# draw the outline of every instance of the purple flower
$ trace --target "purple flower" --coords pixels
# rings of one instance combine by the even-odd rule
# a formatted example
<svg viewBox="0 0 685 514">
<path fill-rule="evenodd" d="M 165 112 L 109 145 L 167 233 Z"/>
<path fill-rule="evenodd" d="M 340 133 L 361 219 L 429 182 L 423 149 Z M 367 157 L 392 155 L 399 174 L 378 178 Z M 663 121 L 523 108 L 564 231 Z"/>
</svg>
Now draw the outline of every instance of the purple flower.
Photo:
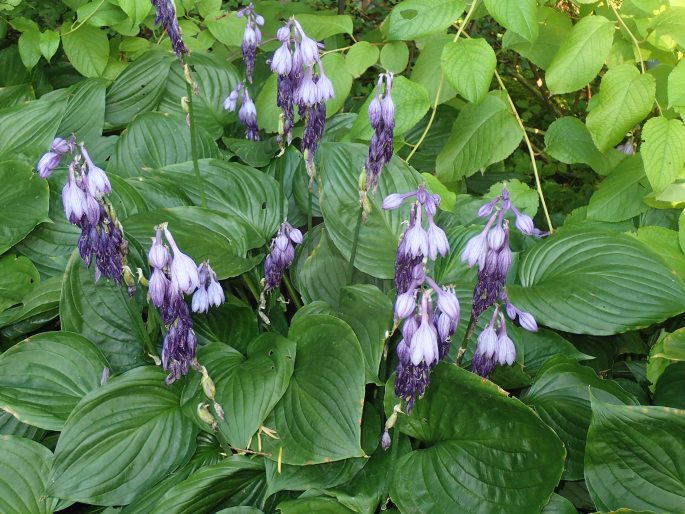
<svg viewBox="0 0 685 514">
<path fill-rule="evenodd" d="M 482 376 L 487 378 L 497 364 L 504 365 L 512 365 L 516 357 L 516 350 L 512 340 L 507 336 L 505 319 L 497 306 L 492 318 L 487 326 L 481 333 L 478 338 L 476 350 L 471 365 L 472 371 Z M 495 327 L 496 323 L 499 325 L 496 331 Z"/>
<path fill-rule="evenodd" d="M 162 269 L 155 267 L 149 281 L 149 288 L 148 292 L 153 303 L 157 308 L 161 308 L 166 301 L 171 283 Z"/>
<path fill-rule="evenodd" d="M 445 232 L 430 219 L 427 234 L 428 249 L 427 256 L 432 260 L 436 260 L 438 255 L 445 256 L 449 251 L 450 247 Z"/>
<path fill-rule="evenodd" d="M 68 152 L 73 149 L 74 139 L 73 137 L 67 140 L 62 138 L 56 137 L 53 141 L 51 145 L 51 150 L 56 153 L 62 155 Z"/>
<path fill-rule="evenodd" d="M 174 51 L 179 59 L 182 60 L 184 55 L 188 53 L 188 49 L 182 41 L 180 28 L 176 16 L 176 12 L 173 0 L 150 0 L 156 11 L 155 24 L 162 26 L 169 36 Z"/>
<path fill-rule="evenodd" d="M 170 256 L 168 249 L 162 242 L 162 229 L 157 229 L 153 243 L 148 253 L 148 260 L 151 266 L 161 269 L 165 268 L 169 262 Z"/>
<path fill-rule="evenodd" d="M 383 168 L 392 157 L 395 120 L 395 108 L 391 96 L 393 77 L 392 73 L 383 73 L 379 77 L 374 99 L 369 103 L 368 114 L 371 126 L 374 130 L 369 147 L 369 151 L 365 165 L 366 181 L 367 190 L 372 191 L 376 190 L 380 174 Z M 384 92 L 380 92 L 385 84 Z"/>
<path fill-rule="evenodd" d="M 239 83 L 236 89 L 231 92 L 224 101 L 223 106 L 224 109 L 229 111 L 234 112 L 237 106 L 239 95 L 239 91 L 242 87 L 242 83 Z"/>
<path fill-rule="evenodd" d="M 88 170 L 86 178 L 88 190 L 92 196 L 111 194 L 111 185 L 109 180 L 105 171 L 95 165 L 91 159 L 84 145 L 79 145 L 83 157 L 87 165 Z"/>
<path fill-rule="evenodd" d="M 257 48 L 261 43 L 261 32 L 258 26 L 264 24 L 263 17 L 255 13 L 253 4 L 251 2 L 248 6 L 238 11 L 236 16 L 240 17 L 247 16 L 247 22 L 242 41 L 241 48 L 244 62 L 246 66 L 246 75 L 248 83 L 252 83 L 256 53 Z"/>
<path fill-rule="evenodd" d="M 245 88 L 241 107 L 238 114 L 240 120 L 246 130 L 246 137 L 250 140 L 260 140 L 259 132 L 259 128 L 257 124 L 257 113 L 255 105 L 251 99 L 247 90 Z"/>
<path fill-rule="evenodd" d="M 305 66 L 311 66 L 319 61 L 319 48 L 317 42 L 308 37 L 297 20 L 293 20 L 296 29 L 300 38 L 299 49 L 301 55 L 302 61 Z"/>
<path fill-rule="evenodd" d="M 168 386 L 188 372 L 195 358 L 197 339 L 192 327 L 192 322 L 187 304 L 179 293 L 168 303 L 166 315 L 171 321 L 167 323 L 167 332 L 163 342 L 162 357 L 162 367 L 170 373 L 165 380 Z"/>
<path fill-rule="evenodd" d="M 415 312 L 416 306 L 416 302 L 413 291 L 408 291 L 404 293 L 399 295 L 398 294 L 395 304 L 395 319 L 399 320 L 407 318 Z"/>
<path fill-rule="evenodd" d="M 36 167 L 40 177 L 45 179 L 51 176 L 54 170 L 54 169 L 58 167 L 61 159 L 61 154 L 52 151 L 44 154 L 39 161 Z"/>
<path fill-rule="evenodd" d="M 69 166 L 69 173 L 68 180 L 62 191 L 62 199 L 63 205 L 67 219 L 73 224 L 79 223 L 83 217 L 86 210 L 86 195 L 82 188 L 77 184 L 77 180 L 75 176 L 75 165 Z"/>
<path fill-rule="evenodd" d="M 200 284 L 197 266 L 192 258 L 180 251 L 171 233 L 165 225 L 163 229 L 166 238 L 173 252 L 173 257 L 169 266 L 169 272 L 172 285 L 175 290 L 189 294 L 193 292 Z"/>
<path fill-rule="evenodd" d="M 295 256 L 294 245 L 302 243 L 302 234 L 300 230 L 293 227 L 285 220 L 271 243 L 270 252 L 266 259 L 264 264 L 265 282 L 265 291 L 268 292 L 278 287 L 282 278 L 284 272 L 292 263 Z"/>
<path fill-rule="evenodd" d="M 208 261 L 204 261 L 198 269 L 198 273 L 200 284 L 193 296 L 192 301 L 192 308 L 193 312 L 207 312 L 211 306 L 220 306 L 225 300 L 224 292 L 219 283 L 216 274 L 210 266 Z"/>
<path fill-rule="evenodd" d="M 271 63 L 271 70 L 279 75 L 288 75 L 293 67 L 293 60 L 290 48 L 290 44 L 286 41 L 275 51 Z"/>
</svg>

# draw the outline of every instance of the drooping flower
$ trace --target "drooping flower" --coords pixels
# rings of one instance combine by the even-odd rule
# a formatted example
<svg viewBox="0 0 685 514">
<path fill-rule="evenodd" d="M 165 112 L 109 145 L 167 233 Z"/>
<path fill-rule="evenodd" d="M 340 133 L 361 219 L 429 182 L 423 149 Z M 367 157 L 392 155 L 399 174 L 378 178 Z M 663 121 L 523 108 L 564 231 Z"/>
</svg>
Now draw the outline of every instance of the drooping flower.
<svg viewBox="0 0 685 514">
<path fill-rule="evenodd" d="M 256 107 L 249 94 L 249 92 L 242 82 L 237 84 L 235 88 L 224 101 L 223 108 L 232 112 L 236 110 L 239 99 L 242 104 L 238 112 L 238 117 L 245 129 L 247 140 L 260 140 L 259 129 L 257 121 L 257 114 Z"/>
<path fill-rule="evenodd" d="M 200 285 L 200 281 L 198 272 L 198 268 L 192 258 L 180 251 L 171 233 L 166 226 L 163 227 L 164 234 L 173 252 L 173 256 L 169 266 L 169 273 L 171 282 L 174 289 L 180 292 L 190 294 Z"/>
<path fill-rule="evenodd" d="M 261 43 L 261 31 L 259 27 L 264 25 L 264 18 L 256 13 L 254 9 L 254 5 L 251 3 L 236 13 L 237 18 L 246 17 L 247 21 L 246 27 L 243 36 L 241 47 L 243 58 L 246 68 L 246 77 L 248 82 L 252 84 L 253 78 L 254 65 L 257 49 Z"/>
<path fill-rule="evenodd" d="M 41 157 L 36 167 L 40 177 L 45 179 L 51 176 L 53 172 L 59 165 L 63 155 L 73 150 L 75 142 L 75 137 L 73 136 L 66 140 L 58 137 L 54 139 L 51 145 L 51 149 Z"/>
<path fill-rule="evenodd" d="M 217 279 L 216 274 L 207 261 L 204 261 L 198 269 L 199 280 L 200 284 L 198 288 L 195 292 L 192 299 L 192 308 L 193 312 L 207 312 L 211 306 L 219 306 L 225 302 L 225 296 L 223 290 Z"/>
<path fill-rule="evenodd" d="M 180 61 L 188 52 L 186 45 L 182 42 L 181 32 L 176 15 L 174 0 L 150 0 L 156 11 L 155 25 L 161 25 L 168 35 L 171 41 L 173 51 L 175 52 Z"/>
<path fill-rule="evenodd" d="M 395 107 L 391 96 L 393 80 L 393 74 L 388 72 L 379 75 L 375 96 L 369 105 L 368 112 L 370 123 L 374 130 L 369 147 L 368 154 L 364 169 L 366 176 L 366 186 L 369 191 L 376 191 L 380 174 L 383 168 L 389 161 L 393 153 L 393 143 L 395 120 Z"/>
<path fill-rule="evenodd" d="M 285 221 L 284 221 L 277 234 L 272 241 L 270 247 L 270 252 L 264 263 L 265 285 L 265 291 L 268 292 L 279 286 L 284 272 L 293 262 L 295 255 L 294 245 L 302 243 L 302 232 Z"/>
<path fill-rule="evenodd" d="M 472 371 L 484 377 L 488 377 L 496 365 L 512 365 L 516 358 L 516 349 L 513 342 L 507 335 L 505 318 L 497 306 L 493 315 L 489 323 L 478 337 L 476 349 L 471 364 Z"/>
</svg>

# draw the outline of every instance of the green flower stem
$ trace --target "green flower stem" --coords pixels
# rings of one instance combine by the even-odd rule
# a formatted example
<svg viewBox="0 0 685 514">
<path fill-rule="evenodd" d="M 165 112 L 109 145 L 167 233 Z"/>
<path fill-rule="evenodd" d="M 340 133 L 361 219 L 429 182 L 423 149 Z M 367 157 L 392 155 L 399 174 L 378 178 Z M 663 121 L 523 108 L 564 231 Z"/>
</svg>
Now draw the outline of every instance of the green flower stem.
<svg viewBox="0 0 685 514">
<path fill-rule="evenodd" d="M 359 240 L 360 231 L 362 222 L 363 214 L 363 203 L 360 202 L 359 211 L 357 221 L 353 238 L 352 251 L 351 249 L 350 260 L 347 272 L 347 283 L 350 284 L 352 283 L 352 279 L 354 268 L 354 264 L 356 256 Z"/>
<path fill-rule="evenodd" d="M 309 187 L 308 192 L 308 196 L 307 219 L 307 232 L 311 231 L 313 224 L 312 225 L 313 215 L 313 194 L 312 187 Z"/>
<path fill-rule="evenodd" d="M 283 276 L 283 280 L 291 298 L 296 308 L 298 309 L 302 308 L 303 304 L 293 286 L 288 274 L 284 272 Z"/>
<path fill-rule="evenodd" d="M 201 206 L 206 209 L 206 199 L 204 183 L 202 179 L 199 167 L 198 159 L 197 140 L 195 123 L 193 95 L 191 84 L 186 81 L 187 96 L 188 102 L 189 126 L 190 133 L 192 158 L 195 175 L 199 185 L 201 197 Z"/>
</svg>

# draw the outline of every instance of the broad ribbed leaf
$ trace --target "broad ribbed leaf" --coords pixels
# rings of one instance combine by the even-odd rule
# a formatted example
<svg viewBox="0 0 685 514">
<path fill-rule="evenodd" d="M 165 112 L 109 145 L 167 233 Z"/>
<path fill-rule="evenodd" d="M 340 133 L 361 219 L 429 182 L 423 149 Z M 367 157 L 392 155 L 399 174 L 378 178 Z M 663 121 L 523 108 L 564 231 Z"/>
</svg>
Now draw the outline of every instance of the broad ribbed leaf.
<svg viewBox="0 0 685 514">
<path fill-rule="evenodd" d="M 121 372 L 143 364 L 144 341 L 148 336 L 135 300 L 128 297 L 124 289 L 106 280 L 94 281 L 94 272 L 83 264 L 77 250 L 72 255 L 65 272 L 60 305 L 60 318 L 62 329 L 80 334 L 96 345 L 105 356 L 115 372 Z"/>
<path fill-rule="evenodd" d="M 549 503 L 545 506 L 541 513 L 542 514 L 577 514 L 577 511 L 573 504 L 567 499 L 555 493 L 554 493 L 550 499 Z"/>
<path fill-rule="evenodd" d="M 561 46 L 547 69 L 545 78 L 547 85 L 552 93 L 557 94 L 567 93 L 582 88 L 595 78 L 601 69 L 612 45 L 614 29 L 614 23 L 601 16 L 594 15 L 582 18 L 573 28 L 565 42 Z"/>
<path fill-rule="evenodd" d="M 656 405 L 685 409 L 685 397 L 682 393 L 685 386 L 685 362 L 676 362 L 667 366 L 659 378 L 655 385 L 653 402 Z"/>
<path fill-rule="evenodd" d="M 279 504 L 278 509 L 281 514 L 309 514 L 315 512 L 318 514 L 352 514 L 356 513 L 332 498 L 322 496 L 320 497 L 309 497 L 286 501 Z"/>
<path fill-rule="evenodd" d="M 496 65 L 496 56 L 491 46 L 482 38 L 465 40 L 464 39 L 446 44 L 443 48 L 441 59 L 442 72 L 447 80 L 457 91 L 461 96 L 470 102 L 477 103 L 487 95 Z"/>
<path fill-rule="evenodd" d="M 492 91 L 478 104 L 469 104 L 461 110 L 443 150 L 438 154 L 436 162 L 436 172 L 442 182 L 454 182 L 483 170 L 491 164 L 501 161 L 510 155 L 518 146 L 522 137 L 522 133 L 512 113 L 505 95 L 499 91 Z"/>
<path fill-rule="evenodd" d="M 404 0 L 393 8 L 387 20 L 387 40 L 410 40 L 418 38 L 446 29 L 455 21 L 463 11 L 465 4 L 463 0 Z"/>
<path fill-rule="evenodd" d="M 44 493 L 47 476 L 54 456 L 45 446 L 25 438 L 14 436 L 0 436 L 0 511 L 9 514 L 29 513 L 34 514 L 49 514 L 53 512 L 56 505 L 56 500 L 46 498 Z"/>
<path fill-rule="evenodd" d="M 557 484 L 563 468 L 564 450 L 560 440 L 529 408 L 492 383 L 451 364 L 441 363 L 434 370 L 425 397 L 417 402 L 409 418 L 401 418 L 400 430 L 425 443 L 422 449 L 411 452 L 397 461 L 390 486 L 390 496 L 401 512 L 421 514 L 525 514 L 540 512 Z"/>
<path fill-rule="evenodd" d="M 646 175 L 641 154 L 628 157 L 620 164 L 604 179 L 590 199 L 587 212 L 588 218 L 609 222 L 617 222 L 627 220 L 646 211 L 648 207 L 644 202 L 644 198 L 651 190 Z"/>
<path fill-rule="evenodd" d="M 0 191 L 0 253 L 3 253 L 26 236 L 37 225 L 48 218 L 49 193 L 47 183 L 36 174 L 28 165 L 15 161 L 0 162 L 0 183 L 4 184 Z"/>
<path fill-rule="evenodd" d="M 326 315 L 309 315 L 299 319 L 290 329 L 289 338 L 297 342 L 297 357 L 294 371 L 287 390 L 263 425 L 277 431 L 278 440 L 262 436 L 262 446 L 272 460 L 279 460 L 287 464 L 301 465 L 327 462 L 362 456 L 363 452 L 360 445 L 362 408 L 364 395 L 364 370 L 361 364 L 363 359 L 358 340 L 349 326 L 339 319 Z"/>
<path fill-rule="evenodd" d="M 11 410 L 16 417 L 26 423 L 49 430 L 61 430 L 68 416 L 82 397 L 99 386 L 102 374 L 108 364 L 101 352 L 90 342 L 78 334 L 66 332 L 46 332 L 31 337 L 11 348 L 0 356 L 0 402 L 4 409 Z"/>
<path fill-rule="evenodd" d="M 592 420 L 588 434 L 585 458 L 585 479 L 592 498 L 598 509 L 608 510 L 626 507 L 637 510 L 652 510 L 656 512 L 682 512 L 685 493 L 685 455 L 681 450 L 685 445 L 685 411 L 665 407 L 647 406 L 620 406 L 607 404 L 593 398 L 592 405 Z"/>
<path fill-rule="evenodd" d="M 663 191 L 682 173 L 685 162 L 685 125 L 678 119 L 669 120 L 663 117 L 656 117 L 647 121 L 643 127 L 641 152 L 644 161 L 646 174 L 652 187 L 656 193 Z"/>
<path fill-rule="evenodd" d="M 531 42 L 535 42 L 538 36 L 537 11 L 537 0 L 484 0 L 484 4 L 493 18 L 504 27 L 516 33 Z"/>
<path fill-rule="evenodd" d="M 531 312 L 540 324 L 573 333 L 607 335 L 645 327 L 677 315 L 685 310 L 685 287 L 674 271 L 668 268 L 661 259 L 646 246 L 634 238 L 627 235 L 589 229 L 564 231 L 541 242 L 526 252 L 519 265 L 520 286 L 509 286 L 509 295 L 512 302 L 522 309 Z"/>
<path fill-rule="evenodd" d="M 641 74 L 637 68 L 630 64 L 623 64 L 610 69 L 602 78 L 599 92 L 593 99 L 590 112 L 587 117 L 587 126 L 599 150 L 604 153 L 623 140 L 627 132 L 644 119 L 650 112 L 654 103 L 656 87 L 654 78 L 648 74 Z"/>
<path fill-rule="evenodd" d="M 104 123 L 105 90 L 108 82 L 104 79 L 95 78 L 82 81 L 71 88 L 65 112 L 56 134 L 65 137 L 70 134 L 76 134 L 79 142 L 84 142 L 90 148 L 97 142 L 102 134 Z"/>
<path fill-rule="evenodd" d="M 560 355 L 548 361 L 538 372 L 533 383 L 521 398 L 523 402 L 533 407 L 543 421 L 553 428 L 564 443 L 567 450 L 567 457 L 564 478 L 568 480 L 579 480 L 583 478 L 583 462 L 587 432 L 590 423 L 591 413 L 589 390 L 590 385 L 595 396 L 605 402 L 619 404 L 636 404 L 636 400 L 628 394 L 614 381 L 600 379 L 591 368 L 579 364 Z"/>
<path fill-rule="evenodd" d="M 165 385 L 165 374 L 160 368 L 140 367 L 112 379 L 104 386 L 84 396 L 68 419 L 56 446 L 54 463 L 48 482 L 47 495 L 98 505 L 119 505 L 127 503 L 189 459 L 195 448 L 195 429 L 191 420 L 182 415 L 179 398 L 181 386 L 177 384 L 171 387 Z"/>
<path fill-rule="evenodd" d="M 319 170 L 322 177 L 323 187 L 321 191 L 320 203 L 328 234 L 346 260 L 350 257 L 359 210 L 358 179 L 364 165 L 367 149 L 364 145 L 336 143 L 323 143 L 319 151 Z M 378 190 L 369 198 L 373 206 L 368 219 L 361 227 L 355 263 L 355 267 L 364 272 L 378 278 L 391 278 L 395 275 L 393 263 L 402 227 L 401 222 L 408 218 L 408 207 L 385 212 L 381 207 L 382 200 L 387 194 L 415 190 L 419 182 L 419 175 L 396 156 L 394 157 L 381 173 Z"/>
<path fill-rule="evenodd" d="M 0 258 L 0 313 L 8 308 L 21 302 L 24 296 L 30 292 L 38 283 L 40 279 L 37 270 L 30 260 L 22 256 L 10 255 L 5 255 Z"/>
<path fill-rule="evenodd" d="M 18 154 L 25 154 L 37 160 L 40 155 L 48 150 L 60 124 L 66 105 L 64 100 L 49 101 L 45 100 L 36 100 L 22 105 L 0 110 L 0 126 L 7 127 L 12 127 L 12 130 L 4 130 L 0 132 L 0 159 L 16 158 Z M 6 183 L 4 177 L 2 183 Z"/>
</svg>

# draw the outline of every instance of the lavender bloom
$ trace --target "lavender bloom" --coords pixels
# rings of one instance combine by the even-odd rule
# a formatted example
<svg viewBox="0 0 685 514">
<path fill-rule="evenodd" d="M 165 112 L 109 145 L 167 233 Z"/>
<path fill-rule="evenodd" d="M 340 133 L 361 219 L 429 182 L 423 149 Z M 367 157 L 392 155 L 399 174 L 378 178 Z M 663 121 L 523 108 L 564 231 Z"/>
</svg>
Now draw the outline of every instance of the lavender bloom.
<svg viewBox="0 0 685 514">
<path fill-rule="evenodd" d="M 87 165 L 88 170 L 87 179 L 87 186 L 88 190 L 92 196 L 111 194 L 111 184 L 105 172 L 94 164 L 83 144 L 79 145 L 83 157 Z"/>
<path fill-rule="evenodd" d="M 392 157 L 395 120 L 395 108 L 391 96 L 393 73 L 385 73 L 379 75 L 375 96 L 369 105 L 368 112 L 370 123 L 374 131 L 371 140 L 368 154 L 364 169 L 366 174 L 366 184 L 367 190 L 376 191 L 379 177 L 382 170 Z M 380 92 L 385 84 L 383 93 Z"/>
<path fill-rule="evenodd" d="M 243 41 L 241 45 L 241 49 L 246 67 L 246 75 L 248 82 L 252 83 L 256 51 L 261 42 L 261 33 L 259 26 L 264 24 L 263 17 L 255 13 L 254 6 L 251 2 L 248 6 L 242 9 L 237 12 L 237 17 L 247 16 L 247 23 L 243 37 Z"/>
<path fill-rule="evenodd" d="M 166 323 L 168 329 L 163 342 L 162 359 L 162 366 L 169 374 L 166 379 L 167 386 L 171 384 L 188 372 L 195 359 L 197 341 L 196 336 L 192 328 L 192 322 L 187 304 L 183 299 L 182 294 L 178 294 L 171 299 L 167 307 L 166 318 L 173 321 Z"/>
<path fill-rule="evenodd" d="M 168 34 L 171 41 L 173 51 L 175 52 L 179 60 L 183 59 L 184 55 L 189 52 L 182 40 L 181 33 L 176 14 L 175 6 L 173 0 L 150 0 L 156 11 L 155 24 L 161 25 Z"/>
<path fill-rule="evenodd" d="M 507 334 L 505 319 L 497 306 L 491 320 L 487 326 L 481 333 L 478 338 L 476 350 L 471 365 L 472 371 L 486 378 L 488 377 L 496 365 L 512 365 L 516 357 L 516 350 L 513 343 Z M 498 325 L 497 329 L 494 327 Z"/>
<path fill-rule="evenodd" d="M 321 102 L 308 107 L 305 126 L 301 146 L 302 152 L 305 158 L 305 162 L 310 180 L 310 188 L 315 175 L 314 160 L 319 143 L 324 131 L 326 115 L 326 107 L 325 103 Z"/>
<path fill-rule="evenodd" d="M 251 99 L 247 90 L 245 88 L 242 104 L 238 114 L 240 121 L 244 125 L 246 132 L 246 138 L 255 141 L 260 139 L 259 130 L 257 123 L 257 113 L 255 105 Z"/>
<path fill-rule="evenodd" d="M 51 176 L 53 172 L 59 165 L 62 156 L 73 149 L 75 141 L 74 135 L 67 140 L 58 137 L 54 139 L 51 145 L 51 150 L 43 155 L 39 161 L 36 167 L 40 177 L 45 179 Z"/>
<path fill-rule="evenodd" d="M 163 229 L 166 238 L 173 252 L 173 258 L 169 266 L 169 274 L 173 288 L 177 291 L 190 294 L 200 285 L 200 281 L 196 264 L 189 256 L 180 251 L 171 233 L 165 225 Z"/>
<path fill-rule="evenodd" d="M 218 306 L 225 302 L 225 298 L 223 290 L 217 279 L 216 274 L 210 266 L 208 261 L 204 261 L 198 269 L 200 285 L 194 294 L 192 300 L 192 308 L 193 312 L 207 312 L 211 306 Z"/>
<path fill-rule="evenodd" d="M 229 111 L 234 112 L 237 106 L 239 95 L 239 90 L 242 86 L 242 83 L 239 83 L 236 89 L 232 91 L 229 95 L 224 101 L 223 105 L 224 109 Z"/>
<path fill-rule="evenodd" d="M 268 292 L 278 287 L 285 271 L 293 262 L 295 255 L 294 245 L 302 243 L 302 234 L 299 229 L 293 227 L 285 220 L 279 229 L 276 237 L 271 241 L 270 252 L 264 262 L 265 284 L 265 291 Z"/>
</svg>

